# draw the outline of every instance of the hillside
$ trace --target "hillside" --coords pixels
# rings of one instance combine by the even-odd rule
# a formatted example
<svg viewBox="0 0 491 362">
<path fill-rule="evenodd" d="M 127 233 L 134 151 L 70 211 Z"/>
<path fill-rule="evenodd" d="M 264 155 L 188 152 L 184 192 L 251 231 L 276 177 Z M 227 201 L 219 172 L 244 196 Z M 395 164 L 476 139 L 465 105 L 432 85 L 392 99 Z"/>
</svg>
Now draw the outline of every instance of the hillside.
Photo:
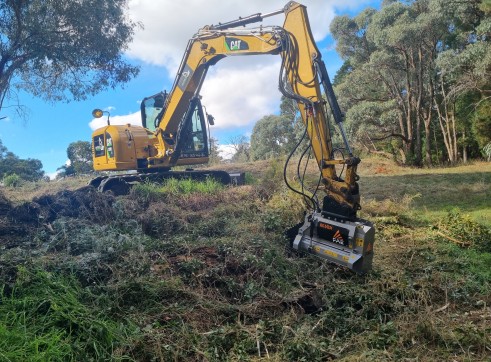
<svg viewBox="0 0 491 362">
<path fill-rule="evenodd" d="M 282 185 L 282 161 L 226 166 L 248 171 L 250 184 L 231 188 L 209 183 L 202 185 L 169 185 L 164 189 L 147 184 L 133 189 L 131 195 L 116 197 L 82 186 L 86 180 L 71 180 L 60 183 L 24 185 L 22 189 L 3 189 L 0 205 L 0 361 L 87 361 L 91 360 L 156 361 L 488 361 L 491 357 L 491 164 L 483 163 L 446 169 L 401 169 L 385 160 L 364 160 L 360 167 L 363 202 L 361 216 L 374 222 L 377 230 L 373 271 L 363 277 L 312 257 L 292 254 L 285 249 L 284 229 L 300 221 L 304 205 Z"/>
</svg>

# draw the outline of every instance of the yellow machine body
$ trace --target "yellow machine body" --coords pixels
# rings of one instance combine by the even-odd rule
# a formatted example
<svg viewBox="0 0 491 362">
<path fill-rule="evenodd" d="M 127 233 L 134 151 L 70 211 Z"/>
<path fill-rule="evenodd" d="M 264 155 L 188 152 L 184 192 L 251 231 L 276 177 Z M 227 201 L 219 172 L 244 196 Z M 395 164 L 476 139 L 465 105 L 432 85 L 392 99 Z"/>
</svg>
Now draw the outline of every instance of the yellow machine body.
<svg viewBox="0 0 491 362">
<path fill-rule="evenodd" d="M 157 156 L 159 143 L 155 134 L 147 129 L 140 126 L 128 124 L 126 125 L 110 125 L 100 128 L 93 132 L 92 137 L 93 159 L 94 170 L 99 171 L 113 171 L 144 170 L 149 168 L 148 160 Z M 208 156 L 203 154 L 206 146 L 201 142 L 194 140 L 192 146 L 197 155 L 186 154 L 187 157 L 181 157 L 174 165 L 193 165 L 208 162 Z M 153 164 L 162 167 L 166 167 L 162 162 Z"/>
</svg>

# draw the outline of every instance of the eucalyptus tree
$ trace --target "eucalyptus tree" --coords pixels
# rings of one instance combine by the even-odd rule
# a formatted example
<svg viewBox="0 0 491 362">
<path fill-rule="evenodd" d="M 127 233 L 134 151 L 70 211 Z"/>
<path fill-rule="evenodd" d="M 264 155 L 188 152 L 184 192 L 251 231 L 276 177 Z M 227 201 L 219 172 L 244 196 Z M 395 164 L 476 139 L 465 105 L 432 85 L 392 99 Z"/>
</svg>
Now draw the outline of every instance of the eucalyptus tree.
<svg viewBox="0 0 491 362">
<path fill-rule="evenodd" d="M 358 132 L 377 140 L 391 138 L 397 142 L 390 143 L 400 149 L 404 162 L 421 165 L 423 157 L 423 127 L 425 132 L 427 162 L 431 162 L 431 158 L 429 141 L 434 92 L 432 82 L 435 71 L 435 62 L 438 52 L 438 45 L 446 29 L 445 20 L 436 12 L 432 11 L 431 0 L 420 0 L 411 2 L 386 1 L 380 10 L 368 9 L 353 18 L 339 17 L 334 20 L 331 26 L 331 30 L 337 42 L 337 49 L 341 55 L 350 65 L 350 72 L 344 75 L 343 80 L 337 88 L 349 109 L 347 116 L 350 121 L 359 123 Z"/>
<path fill-rule="evenodd" d="M 426 0 L 404 1 L 385 0 L 380 10 L 368 9 L 354 17 L 343 16 L 335 18 L 331 25 L 331 30 L 337 42 L 337 49 L 345 63 L 335 79 L 340 100 L 347 110 L 347 120 L 355 124 L 356 135 L 367 143 L 376 145 L 374 141 L 390 139 L 390 143 L 385 143 L 386 147 L 400 150 L 406 162 L 419 165 L 423 162 L 423 152 L 426 163 L 431 164 L 432 154 L 443 142 L 447 160 L 455 163 L 459 156 L 458 145 L 477 143 L 476 139 L 491 125 L 489 112 L 491 68 L 491 4 L 489 0 Z M 482 136 L 478 143 L 482 146 L 490 140 Z M 480 135 L 470 135 L 470 128 Z"/>
<path fill-rule="evenodd" d="M 438 11 L 450 21 L 452 31 L 447 38 L 437 60 L 439 94 L 435 105 L 442 133 L 450 160 L 456 162 L 458 155 L 458 146 L 462 146 L 462 154 L 465 160 L 468 146 L 472 144 L 472 137 L 480 147 L 484 147 L 491 139 L 491 1 L 469 0 L 465 2 L 452 0 L 444 3 L 438 3 Z M 460 143 L 456 138 L 460 133 Z"/>
<path fill-rule="evenodd" d="M 16 102 L 18 91 L 22 90 L 49 101 L 65 101 L 71 99 L 80 100 L 121 83 L 127 82 L 138 73 L 138 68 L 126 61 L 121 53 L 127 49 L 137 25 L 126 14 L 128 0 L 79 0 L 75 1 L 57 0 L 0 0 L 0 110 L 8 102 Z"/>
<path fill-rule="evenodd" d="M 292 150 L 296 139 L 292 121 L 287 115 L 268 115 L 260 119 L 254 126 L 250 140 L 251 152 L 252 160 L 268 159 L 284 155 Z"/>
</svg>

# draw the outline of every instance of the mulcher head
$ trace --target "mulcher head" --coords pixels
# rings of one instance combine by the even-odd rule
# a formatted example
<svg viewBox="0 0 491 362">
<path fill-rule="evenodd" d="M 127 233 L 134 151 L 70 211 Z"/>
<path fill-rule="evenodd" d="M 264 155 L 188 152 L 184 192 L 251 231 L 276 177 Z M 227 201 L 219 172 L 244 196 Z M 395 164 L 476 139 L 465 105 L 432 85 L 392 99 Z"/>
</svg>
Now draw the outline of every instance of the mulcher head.
<svg viewBox="0 0 491 362">
<path fill-rule="evenodd" d="M 293 250 L 301 251 L 312 254 L 318 257 L 348 268 L 360 274 L 366 273 L 371 269 L 373 256 L 373 249 L 375 230 L 373 224 L 363 219 L 357 219 L 353 221 L 340 219 L 336 220 L 325 216 L 320 212 L 313 212 L 305 216 L 304 222 L 292 228 L 287 231 L 287 237 L 293 240 L 291 246 Z"/>
</svg>

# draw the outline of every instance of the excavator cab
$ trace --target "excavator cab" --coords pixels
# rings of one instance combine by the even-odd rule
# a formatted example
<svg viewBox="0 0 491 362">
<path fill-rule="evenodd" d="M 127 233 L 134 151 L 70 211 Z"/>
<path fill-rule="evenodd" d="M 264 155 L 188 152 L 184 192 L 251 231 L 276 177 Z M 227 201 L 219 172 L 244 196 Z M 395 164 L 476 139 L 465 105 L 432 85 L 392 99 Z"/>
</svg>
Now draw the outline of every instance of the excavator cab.
<svg viewBox="0 0 491 362">
<path fill-rule="evenodd" d="M 183 144 L 180 154 L 181 159 L 209 157 L 207 128 L 203 108 L 200 101 L 198 101 L 195 108 L 192 112 L 189 123 L 188 121 L 181 137 Z"/>
</svg>

